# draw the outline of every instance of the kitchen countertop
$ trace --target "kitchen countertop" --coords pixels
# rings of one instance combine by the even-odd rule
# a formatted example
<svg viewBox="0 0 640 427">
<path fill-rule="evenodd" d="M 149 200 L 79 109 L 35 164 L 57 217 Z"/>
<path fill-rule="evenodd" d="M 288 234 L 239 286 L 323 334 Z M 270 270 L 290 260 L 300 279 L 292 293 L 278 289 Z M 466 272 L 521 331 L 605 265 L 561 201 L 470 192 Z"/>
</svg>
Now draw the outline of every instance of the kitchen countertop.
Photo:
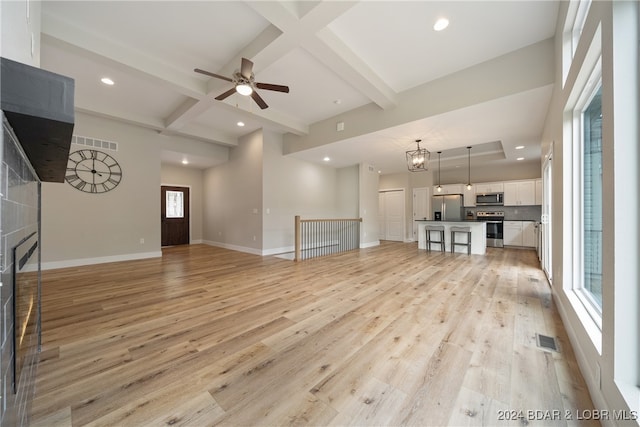
<svg viewBox="0 0 640 427">
<path fill-rule="evenodd" d="M 488 220 L 481 220 L 475 219 L 471 220 L 465 219 L 461 220 L 449 221 L 451 220 L 440 221 L 424 219 L 418 219 L 413 221 L 420 222 L 463 222 L 461 223 L 470 222 L 485 222 Z"/>
<path fill-rule="evenodd" d="M 486 252 L 486 221 L 470 220 L 446 221 L 436 221 L 435 220 L 416 220 L 418 231 L 417 235 L 418 239 L 418 249 L 427 249 L 426 240 L 426 234 L 425 227 L 432 225 L 436 225 L 444 227 L 445 249 L 448 253 L 451 249 L 451 228 L 458 226 L 466 226 L 470 228 L 471 234 L 471 254 L 484 255 Z M 455 246 L 455 252 L 463 253 L 467 253 L 467 248 L 463 246 Z M 465 241 L 465 236 L 458 236 L 457 241 Z M 432 244 L 432 249 L 436 249 L 437 244 Z"/>
</svg>

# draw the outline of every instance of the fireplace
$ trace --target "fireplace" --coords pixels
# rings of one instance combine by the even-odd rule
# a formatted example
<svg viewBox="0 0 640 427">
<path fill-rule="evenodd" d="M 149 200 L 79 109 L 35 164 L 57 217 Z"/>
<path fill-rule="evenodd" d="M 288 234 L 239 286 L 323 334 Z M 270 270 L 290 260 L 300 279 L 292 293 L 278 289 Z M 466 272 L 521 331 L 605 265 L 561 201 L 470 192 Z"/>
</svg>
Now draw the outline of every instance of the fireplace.
<svg viewBox="0 0 640 427">
<path fill-rule="evenodd" d="M 18 382 L 21 377 L 23 368 L 30 365 L 28 358 L 33 358 L 39 348 L 39 332 L 38 328 L 40 287 L 39 272 L 39 244 L 37 232 L 33 232 L 13 248 L 14 320 L 14 332 L 13 336 L 15 353 L 13 360 L 13 383 L 14 393 L 17 393 Z"/>
<path fill-rule="evenodd" d="M 2 130 L 0 142 L 0 159 L 1 163 L 0 184 L 0 269 L 2 285 L 0 289 L 0 367 L 0 425 L 28 426 L 34 393 L 40 338 L 40 290 L 41 182 L 64 182 L 74 120 L 74 84 L 73 79 L 0 57 L 0 105 L 2 112 Z"/>
</svg>

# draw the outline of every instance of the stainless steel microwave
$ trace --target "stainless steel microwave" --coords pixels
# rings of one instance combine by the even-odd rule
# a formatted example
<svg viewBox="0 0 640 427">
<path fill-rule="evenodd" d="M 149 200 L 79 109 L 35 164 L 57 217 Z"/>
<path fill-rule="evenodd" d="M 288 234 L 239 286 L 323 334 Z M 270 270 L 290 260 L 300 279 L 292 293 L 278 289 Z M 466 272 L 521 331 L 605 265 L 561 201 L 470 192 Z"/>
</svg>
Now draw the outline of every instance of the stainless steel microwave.
<svg viewBox="0 0 640 427">
<path fill-rule="evenodd" d="M 504 206 L 504 197 L 503 193 L 487 193 L 485 194 L 476 194 L 476 206 Z"/>
</svg>

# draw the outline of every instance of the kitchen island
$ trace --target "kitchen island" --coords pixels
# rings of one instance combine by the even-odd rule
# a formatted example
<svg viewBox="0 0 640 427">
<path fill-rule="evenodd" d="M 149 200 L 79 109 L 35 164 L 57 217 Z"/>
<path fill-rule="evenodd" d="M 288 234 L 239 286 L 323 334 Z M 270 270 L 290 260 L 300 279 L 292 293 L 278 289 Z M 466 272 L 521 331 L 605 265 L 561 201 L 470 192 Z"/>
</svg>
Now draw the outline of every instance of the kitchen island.
<svg viewBox="0 0 640 427">
<path fill-rule="evenodd" d="M 426 236 L 425 227 L 428 225 L 435 225 L 444 226 L 445 230 L 445 248 L 447 252 L 451 252 L 451 227 L 469 227 L 471 231 L 471 254 L 485 255 L 486 251 L 486 222 L 477 220 L 457 221 L 443 221 L 421 220 L 416 220 L 418 227 L 418 249 L 427 249 L 426 244 Z M 464 233 L 460 233 L 456 235 L 456 242 L 465 242 L 467 237 Z M 455 252 L 467 253 L 467 248 L 464 246 L 456 246 Z M 440 249 L 439 245 L 432 244 L 432 250 L 438 251 Z M 436 233 L 433 233 L 433 238 L 436 239 Z"/>
</svg>

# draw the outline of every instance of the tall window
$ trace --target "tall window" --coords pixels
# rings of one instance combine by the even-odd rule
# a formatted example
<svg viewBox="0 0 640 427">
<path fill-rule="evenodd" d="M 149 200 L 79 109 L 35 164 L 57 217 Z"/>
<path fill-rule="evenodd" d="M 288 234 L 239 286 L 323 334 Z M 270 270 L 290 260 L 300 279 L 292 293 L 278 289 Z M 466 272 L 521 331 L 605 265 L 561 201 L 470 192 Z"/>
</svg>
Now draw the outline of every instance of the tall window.
<svg viewBox="0 0 640 427">
<path fill-rule="evenodd" d="M 563 85 L 566 83 L 566 79 L 577 48 L 578 43 L 583 30 L 588 12 L 591 4 L 591 0 L 569 0 L 569 4 L 563 30 Z"/>
<path fill-rule="evenodd" d="M 600 84 L 581 115 L 582 127 L 581 137 L 582 191 L 581 204 L 582 218 L 582 238 L 581 245 L 583 274 L 581 290 L 589 303 L 593 304 L 600 314 L 602 307 L 602 206 L 602 116 L 601 87 Z"/>
</svg>

